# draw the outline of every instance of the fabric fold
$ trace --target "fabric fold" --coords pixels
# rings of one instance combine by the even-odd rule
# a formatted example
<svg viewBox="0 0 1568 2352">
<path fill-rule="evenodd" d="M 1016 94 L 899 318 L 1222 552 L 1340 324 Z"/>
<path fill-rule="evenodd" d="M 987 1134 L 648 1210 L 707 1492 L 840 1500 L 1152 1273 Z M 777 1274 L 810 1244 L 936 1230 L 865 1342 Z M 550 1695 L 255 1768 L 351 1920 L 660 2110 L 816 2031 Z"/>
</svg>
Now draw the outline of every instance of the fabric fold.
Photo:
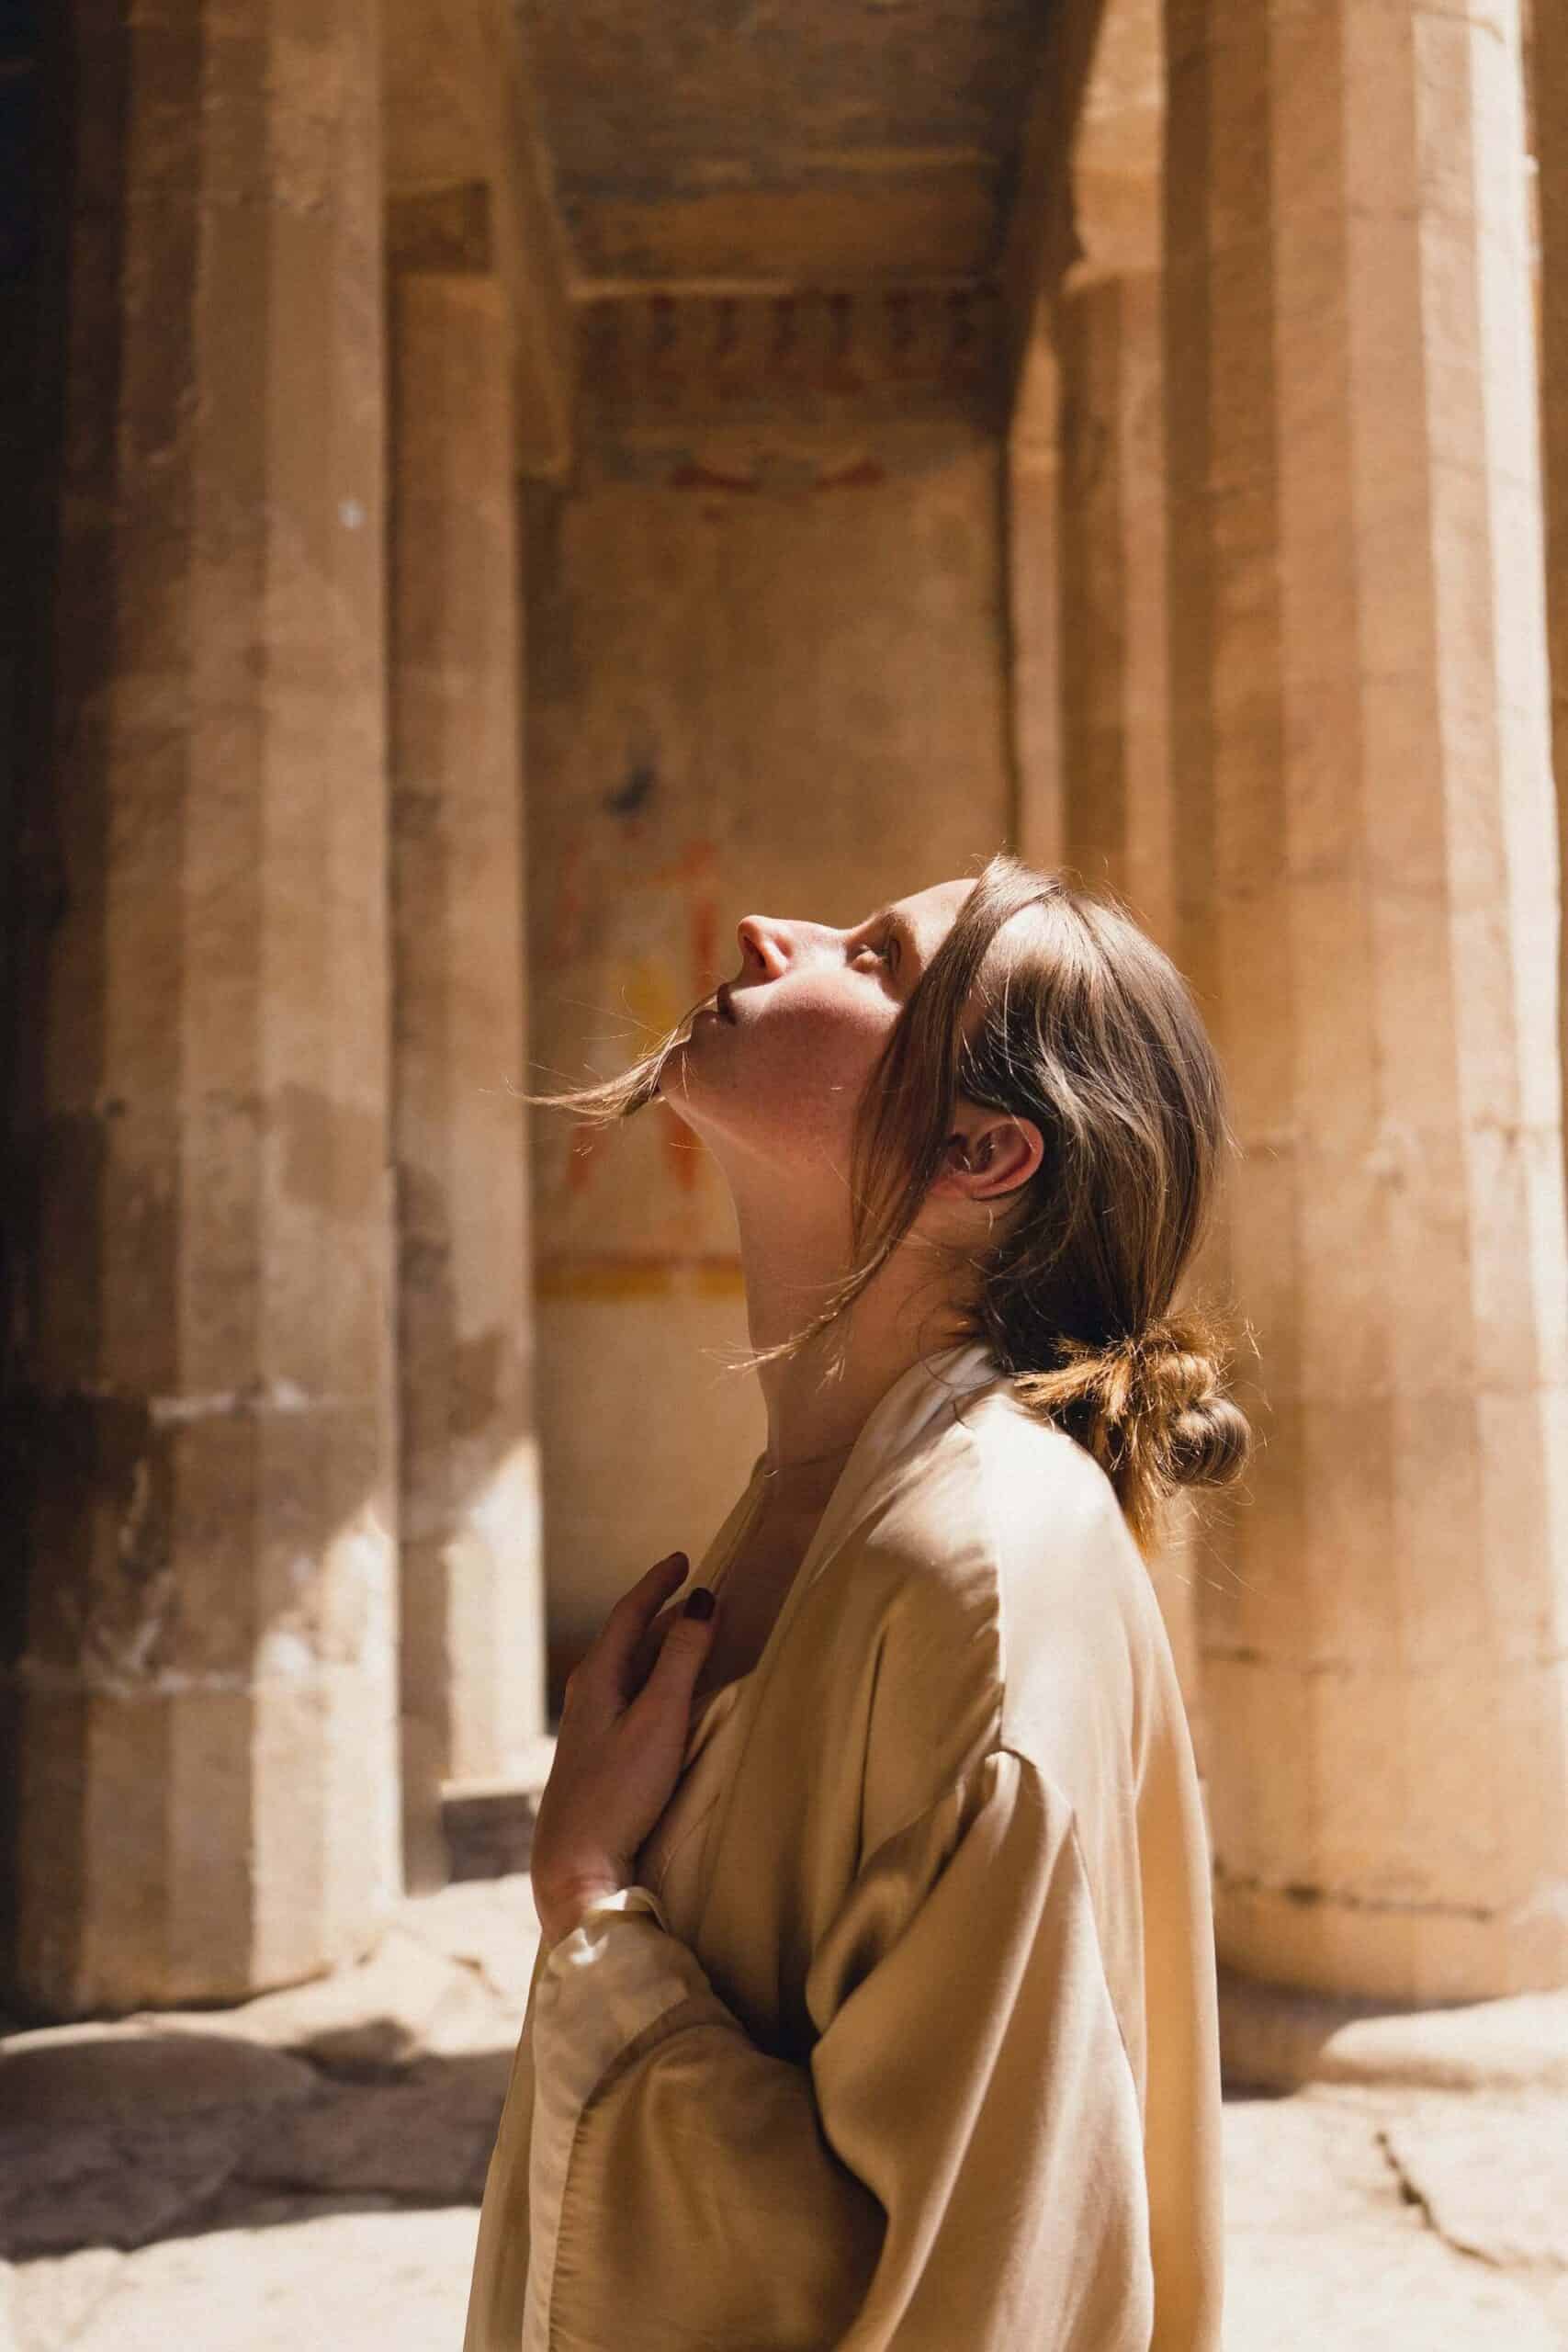
<svg viewBox="0 0 1568 2352">
<path fill-rule="evenodd" d="M 634 2340 L 641 2352 L 726 2345 L 854 2352 L 1147 2352 L 1154 2312 L 1137 2096 L 1107 1984 L 1070 1808 L 1021 1758 L 997 1748 L 867 1860 L 816 1954 L 807 1993 L 821 2032 L 806 2067 L 757 2047 L 643 1888 L 602 1899 L 550 1952 L 535 1986 L 531 2267 L 521 2352 L 591 2352 Z"/>
</svg>

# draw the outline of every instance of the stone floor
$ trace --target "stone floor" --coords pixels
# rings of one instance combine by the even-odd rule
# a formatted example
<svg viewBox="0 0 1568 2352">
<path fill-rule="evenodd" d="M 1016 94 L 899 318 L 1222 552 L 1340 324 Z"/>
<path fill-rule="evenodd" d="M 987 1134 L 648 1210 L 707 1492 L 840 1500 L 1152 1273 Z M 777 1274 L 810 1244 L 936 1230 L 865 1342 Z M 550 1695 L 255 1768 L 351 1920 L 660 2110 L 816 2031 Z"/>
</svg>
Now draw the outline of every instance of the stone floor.
<svg viewBox="0 0 1568 2352">
<path fill-rule="evenodd" d="M 0 2036 L 0 2352 L 458 2352 L 481 2186 L 531 1969 L 536 1930 L 525 1876 L 463 1883 L 410 1903 L 369 1961 L 330 1980 L 230 2008 Z M 1228 2352 L 1542 2352 L 1568 2346 L 1568 2092 L 1561 2067 L 1544 2077 L 1559 2088 L 1486 2077 L 1469 2089 L 1341 2079 L 1281 2096 L 1235 2089 L 1226 2101 Z"/>
</svg>

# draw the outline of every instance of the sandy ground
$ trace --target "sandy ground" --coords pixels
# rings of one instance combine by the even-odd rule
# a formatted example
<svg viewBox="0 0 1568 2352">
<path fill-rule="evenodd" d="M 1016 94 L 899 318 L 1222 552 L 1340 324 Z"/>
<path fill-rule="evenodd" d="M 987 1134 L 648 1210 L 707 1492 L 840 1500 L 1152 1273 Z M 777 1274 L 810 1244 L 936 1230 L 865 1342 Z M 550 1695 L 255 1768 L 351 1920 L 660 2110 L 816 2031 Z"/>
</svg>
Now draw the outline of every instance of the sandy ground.
<svg viewBox="0 0 1568 2352">
<path fill-rule="evenodd" d="M 409 1903 L 369 1960 L 330 1979 L 228 2008 L 0 2036 L 0 2352 L 459 2352 L 479 2204 L 537 1937 L 524 1876 L 459 1884 Z M 1561 2064 L 1544 2065 L 1538 2083 L 1515 2065 L 1510 2078 L 1449 2066 L 1450 2088 L 1371 2079 L 1316 2083 L 1285 2096 L 1233 2087 L 1225 2109 L 1228 2233 L 1226 2352 L 1568 2352 L 1568 2091 Z"/>
</svg>

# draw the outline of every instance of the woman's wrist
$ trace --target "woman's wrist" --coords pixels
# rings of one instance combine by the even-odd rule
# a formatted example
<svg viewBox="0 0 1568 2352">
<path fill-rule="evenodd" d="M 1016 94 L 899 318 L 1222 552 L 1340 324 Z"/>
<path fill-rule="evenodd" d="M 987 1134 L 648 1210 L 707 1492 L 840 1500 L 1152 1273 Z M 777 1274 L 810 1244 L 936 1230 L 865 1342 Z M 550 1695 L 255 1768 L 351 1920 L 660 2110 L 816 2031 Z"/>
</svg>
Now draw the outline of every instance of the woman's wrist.
<svg viewBox="0 0 1568 2352">
<path fill-rule="evenodd" d="M 574 1929 L 590 1905 L 604 1896 L 622 1892 L 628 1883 L 624 1877 L 610 1876 L 575 1882 L 569 1888 L 542 1894 L 536 1889 L 535 1900 L 543 1942 L 551 1947 Z"/>
</svg>

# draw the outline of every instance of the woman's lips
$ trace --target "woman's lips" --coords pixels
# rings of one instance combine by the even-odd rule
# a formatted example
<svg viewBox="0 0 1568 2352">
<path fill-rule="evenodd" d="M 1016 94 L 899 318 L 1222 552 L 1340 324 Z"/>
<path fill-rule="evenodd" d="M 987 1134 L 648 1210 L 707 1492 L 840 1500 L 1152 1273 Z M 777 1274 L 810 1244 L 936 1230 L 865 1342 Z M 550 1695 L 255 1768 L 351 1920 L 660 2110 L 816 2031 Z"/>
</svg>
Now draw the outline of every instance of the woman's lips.
<svg viewBox="0 0 1568 2352">
<path fill-rule="evenodd" d="M 733 1024 L 736 1020 L 730 995 L 729 983 L 724 982 L 719 985 L 716 993 L 716 1007 L 721 1018 Z"/>
</svg>

